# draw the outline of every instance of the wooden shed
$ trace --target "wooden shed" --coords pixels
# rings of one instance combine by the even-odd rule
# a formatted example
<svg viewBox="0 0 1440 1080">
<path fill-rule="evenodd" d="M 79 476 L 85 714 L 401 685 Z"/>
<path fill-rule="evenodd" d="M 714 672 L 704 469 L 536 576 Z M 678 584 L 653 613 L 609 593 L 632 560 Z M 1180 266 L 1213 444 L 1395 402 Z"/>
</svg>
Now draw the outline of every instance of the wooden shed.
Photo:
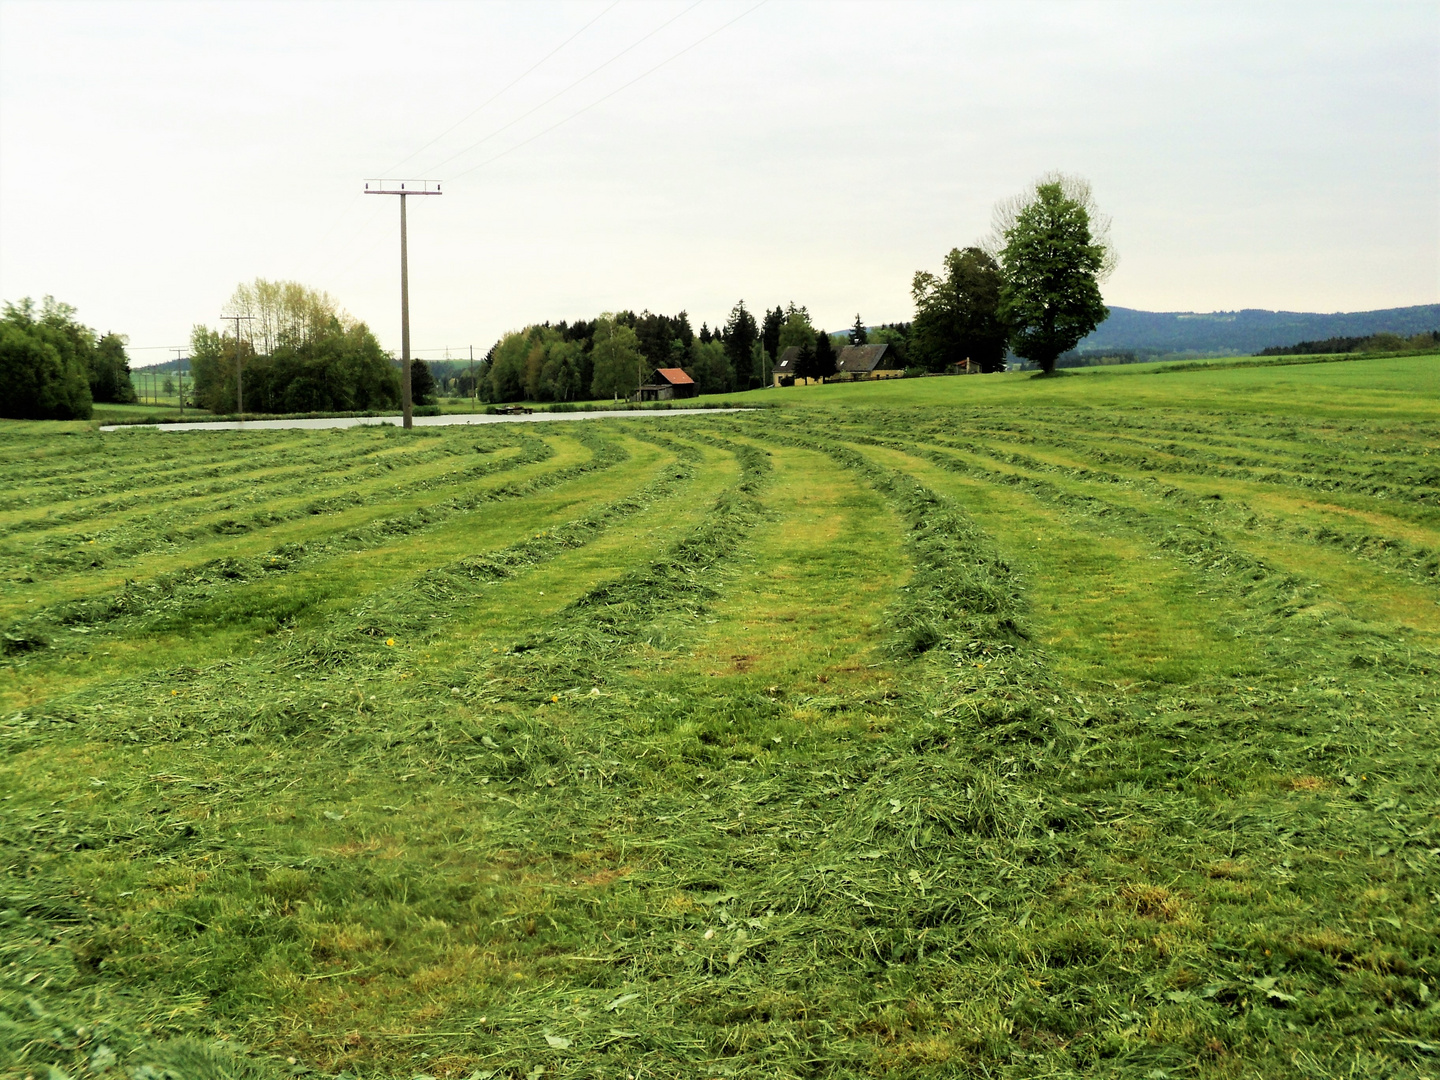
<svg viewBox="0 0 1440 1080">
<path fill-rule="evenodd" d="M 635 397 L 639 401 L 655 401 L 695 397 L 698 389 L 693 379 L 680 368 L 657 368 L 653 373 L 651 382 L 640 386 Z"/>
</svg>

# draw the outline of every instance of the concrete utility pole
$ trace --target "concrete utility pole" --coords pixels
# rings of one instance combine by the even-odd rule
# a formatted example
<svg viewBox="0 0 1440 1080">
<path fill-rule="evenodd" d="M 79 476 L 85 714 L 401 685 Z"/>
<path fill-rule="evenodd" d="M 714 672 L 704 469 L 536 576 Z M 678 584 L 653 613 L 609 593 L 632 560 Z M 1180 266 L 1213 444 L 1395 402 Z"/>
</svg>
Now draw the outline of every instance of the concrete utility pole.
<svg viewBox="0 0 1440 1080">
<path fill-rule="evenodd" d="M 406 195 L 442 195 L 440 182 L 408 180 L 367 180 L 363 193 L 396 195 L 400 196 L 400 280 L 401 286 L 402 398 L 403 428 L 413 428 L 409 318 L 409 304 L 406 205 Z"/>
<path fill-rule="evenodd" d="M 180 367 L 181 361 L 188 361 L 188 358 L 181 355 L 185 350 L 181 348 L 175 348 L 177 355 L 176 378 L 178 390 L 179 414 L 182 419 L 184 414 L 184 369 Z"/>
<path fill-rule="evenodd" d="M 244 413 L 241 350 L 241 343 L 239 325 L 240 321 L 253 321 L 254 317 L 245 315 L 221 315 L 222 320 L 235 321 L 237 397 L 236 407 L 237 415 L 243 420 Z"/>
</svg>

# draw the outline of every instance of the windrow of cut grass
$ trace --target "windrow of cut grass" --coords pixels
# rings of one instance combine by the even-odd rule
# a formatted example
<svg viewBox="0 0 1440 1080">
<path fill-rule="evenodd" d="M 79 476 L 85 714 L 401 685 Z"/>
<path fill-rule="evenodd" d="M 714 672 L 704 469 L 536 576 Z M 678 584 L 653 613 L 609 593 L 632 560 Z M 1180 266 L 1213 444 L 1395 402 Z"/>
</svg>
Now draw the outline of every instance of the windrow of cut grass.
<svg viewBox="0 0 1440 1080">
<path fill-rule="evenodd" d="M 419 454 L 416 460 L 401 460 L 407 472 L 403 491 L 397 489 L 392 474 L 397 464 L 381 453 L 364 462 L 361 476 L 329 472 L 312 461 L 308 477 L 301 471 L 284 483 L 270 483 L 261 488 L 264 507 L 255 506 L 254 488 L 237 481 L 218 497 L 185 498 L 168 491 L 169 499 L 152 496 L 144 513 L 111 514 L 80 532 L 48 529 L 26 539 L 26 561 L 14 567 L 28 578 L 40 579 L 79 569 L 88 572 L 113 564 L 134 571 L 134 557 L 156 552 L 173 555 L 178 545 L 198 546 L 211 538 L 282 532 L 308 516 L 331 514 L 363 521 L 369 507 L 430 494 L 432 503 L 448 489 L 463 489 L 492 474 L 533 467 L 554 457 L 557 449 L 538 439 L 521 439 L 510 454 L 456 462 L 457 452 Z M 475 446 L 478 453 L 490 453 L 491 447 Z"/>
<path fill-rule="evenodd" d="M 468 472 L 463 482 L 467 489 L 445 499 L 422 477 L 413 490 L 407 485 L 385 491 L 369 501 L 357 493 L 353 500 L 360 512 L 336 514 L 322 543 L 265 534 L 228 545 L 228 553 L 190 564 L 181 571 L 166 570 L 139 582 L 129 580 L 117 595 L 62 600 L 38 609 L 11 607 L 26 614 L 5 631 L 11 652 L 23 652 L 49 628 L 78 626 L 89 628 L 123 618 L 144 618 L 163 611 L 183 610 L 235 583 L 296 572 L 317 561 L 331 559 L 338 553 L 372 549 L 493 503 L 522 499 L 625 461 L 629 455 L 619 444 L 602 439 L 595 432 L 581 432 L 577 440 L 587 453 L 573 454 L 557 468 L 538 470 L 523 478 L 494 484 L 474 481 L 524 465 L 551 461 L 556 455 L 550 446 L 535 439 L 529 453 L 510 461 L 486 462 Z M 304 523 L 323 512 L 311 504 L 301 513 L 290 513 Z M 287 514 L 266 509 L 259 514 L 270 522 L 285 521 Z M 193 544 L 191 550 L 209 554 L 208 544 Z"/>
<path fill-rule="evenodd" d="M 288 572 L 230 586 L 250 620 L 230 629 L 197 601 L 176 637 L 153 615 L 94 625 L 105 651 L 167 643 L 173 656 L 63 684 L 78 655 L 66 639 L 6 659 L 20 707 L 0 721 L 0 1062 L 20 1074 L 100 1075 L 109 1063 L 179 1076 L 630 1077 L 1428 1076 L 1440 1058 L 1439 602 L 1432 569 L 1436 396 L 1395 367 L 1369 363 L 1375 388 L 1312 366 L 1147 379 L 1132 408 L 1106 403 L 1138 379 L 1080 377 L 1033 385 L 954 379 L 780 396 L 787 407 L 646 428 L 642 419 L 546 428 L 547 444 L 594 438 L 624 459 L 356 547 L 333 515 L 299 521 L 307 554 Z M 290 498 L 279 470 L 255 484 L 255 508 Z M 428 452 L 462 455 L 471 432 L 440 432 Z M 375 435 L 333 435 L 343 454 Z M 52 586 L 15 582 L 22 602 Z M 226 432 L 197 443 L 223 455 Z"/>
</svg>

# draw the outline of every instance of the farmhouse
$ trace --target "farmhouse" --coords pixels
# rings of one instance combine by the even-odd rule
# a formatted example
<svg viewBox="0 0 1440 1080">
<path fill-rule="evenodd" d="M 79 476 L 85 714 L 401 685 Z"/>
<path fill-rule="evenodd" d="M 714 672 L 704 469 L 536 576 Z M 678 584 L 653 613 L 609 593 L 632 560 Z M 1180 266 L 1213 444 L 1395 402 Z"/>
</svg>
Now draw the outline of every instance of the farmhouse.
<svg viewBox="0 0 1440 1080">
<path fill-rule="evenodd" d="M 773 385 L 777 387 L 799 385 L 807 385 L 821 380 L 801 377 L 797 375 L 799 364 L 800 350 L 799 346 L 789 346 L 781 352 L 775 363 L 773 371 Z"/>
<path fill-rule="evenodd" d="M 697 392 L 697 387 L 693 380 L 681 368 L 656 368 L 650 382 L 639 387 L 634 399 L 641 401 L 655 401 L 695 397 Z"/>
<path fill-rule="evenodd" d="M 890 366 L 895 357 L 888 344 L 852 345 L 843 348 L 837 360 L 837 381 L 850 381 L 901 377 L 904 370 Z"/>
<path fill-rule="evenodd" d="M 888 366 L 894 355 L 887 344 L 872 345 L 851 345 L 843 347 L 837 356 L 836 373 L 828 381 L 857 381 L 901 377 L 904 370 Z M 775 364 L 773 386 L 811 385 L 827 381 L 819 378 L 806 378 L 798 375 L 799 347 L 792 346 L 782 351 Z"/>
</svg>

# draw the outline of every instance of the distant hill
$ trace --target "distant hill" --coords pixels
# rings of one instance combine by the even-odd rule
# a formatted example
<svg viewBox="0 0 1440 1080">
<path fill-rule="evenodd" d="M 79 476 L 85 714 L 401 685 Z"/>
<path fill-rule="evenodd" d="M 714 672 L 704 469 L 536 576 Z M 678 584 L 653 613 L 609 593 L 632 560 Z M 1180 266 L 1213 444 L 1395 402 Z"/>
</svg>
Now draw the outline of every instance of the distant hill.
<svg viewBox="0 0 1440 1080">
<path fill-rule="evenodd" d="M 1387 331 L 1404 336 L 1440 329 L 1440 303 L 1362 312 L 1323 314 L 1246 309 L 1227 313 L 1154 312 L 1111 306 L 1109 318 L 1093 333 L 1081 341 L 1076 351 L 1082 355 L 1111 352 L 1253 354 L 1264 348 L 1339 337 L 1363 337 Z"/>
</svg>

